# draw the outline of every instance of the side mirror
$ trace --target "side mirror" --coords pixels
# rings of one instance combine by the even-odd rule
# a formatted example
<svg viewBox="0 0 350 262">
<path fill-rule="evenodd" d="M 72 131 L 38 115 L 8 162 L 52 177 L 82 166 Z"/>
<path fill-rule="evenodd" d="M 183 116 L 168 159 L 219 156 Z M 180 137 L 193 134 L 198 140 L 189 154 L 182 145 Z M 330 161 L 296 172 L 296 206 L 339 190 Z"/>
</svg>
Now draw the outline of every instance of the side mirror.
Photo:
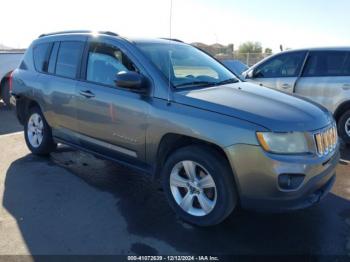
<svg viewBox="0 0 350 262">
<path fill-rule="evenodd" d="M 141 93 L 145 93 L 147 90 L 146 80 L 144 76 L 136 72 L 131 71 L 127 72 L 123 71 L 124 72 L 119 72 L 116 76 L 115 82 L 117 87 L 128 89 L 134 92 Z"/>
<path fill-rule="evenodd" d="M 253 69 L 249 71 L 246 73 L 246 78 L 250 78 L 248 79 L 254 78 L 255 72 L 255 70 Z"/>
</svg>

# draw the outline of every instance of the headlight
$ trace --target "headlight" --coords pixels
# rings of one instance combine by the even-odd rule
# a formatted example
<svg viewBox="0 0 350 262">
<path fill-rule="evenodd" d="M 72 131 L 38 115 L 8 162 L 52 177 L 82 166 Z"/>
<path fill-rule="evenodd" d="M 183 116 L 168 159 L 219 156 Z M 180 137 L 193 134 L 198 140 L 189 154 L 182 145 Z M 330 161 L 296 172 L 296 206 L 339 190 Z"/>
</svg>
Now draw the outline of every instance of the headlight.
<svg viewBox="0 0 350 262">
<path fill-rule="evenodd" d="M 270 153 L 290 154 L 305 153 L 309 152 L 307 141 L 304 133 L 299 132 L 285 133 L 263 132 L 257 132 L 257 137 L 259 142 L 265 151 L 272 152 Z"/>
</svg>

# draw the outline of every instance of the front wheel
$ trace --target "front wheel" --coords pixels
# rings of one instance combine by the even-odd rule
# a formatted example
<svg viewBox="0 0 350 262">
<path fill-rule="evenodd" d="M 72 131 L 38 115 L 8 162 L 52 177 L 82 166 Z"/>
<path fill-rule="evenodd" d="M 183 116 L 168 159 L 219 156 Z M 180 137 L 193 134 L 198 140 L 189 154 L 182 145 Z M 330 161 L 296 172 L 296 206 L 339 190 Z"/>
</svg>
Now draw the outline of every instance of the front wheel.
<svg viewBox="0 0 350 262">
<path fill-rule="evenodd" d="M 338 133 L 340 137 L 346 144 L 350 144 L 350 110 L 347 110 L 347 111 L 343 113 L 339 119 L 338 124 Z"/>
<path fill-rule="evenodd" d="M 52 132 L 50 127 L 47 123 L 40 109 L 36 106 L 31 108 L 27 116 L 24 128 L 24 134 L 26 143 L 28 147 L 33 154 L 42 155 L 46 155 L 50 153 L 56 149 L 56 145 L 53 140 L 52 136 Z"/>
<path fill-rule="evenodd" d="M 202 146 L 189 146 L 178 150 L 169 157 L 166 162 L 162 171 L 163 187 L 170 205 L 177 214 L 184 220 L 192 224 L 203 226 L 208 226 L 218 224 L 231 214 L 237 203 L 237 194 L 232 172 L 228 164 L 219 153 L 209 148 Z"/>
</svg>

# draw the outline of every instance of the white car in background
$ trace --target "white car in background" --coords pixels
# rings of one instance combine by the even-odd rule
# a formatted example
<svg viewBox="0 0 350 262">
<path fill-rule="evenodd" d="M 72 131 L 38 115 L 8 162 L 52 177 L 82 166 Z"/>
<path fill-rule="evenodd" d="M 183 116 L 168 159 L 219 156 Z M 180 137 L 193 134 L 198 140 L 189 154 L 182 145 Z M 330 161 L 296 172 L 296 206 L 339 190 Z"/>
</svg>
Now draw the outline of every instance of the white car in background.
<svg viewBox="0 0 350 262">
<path fill-rule="evenodd" d="M 269 57 L 263 60 L 242 73 L 244 80 L 255 83 L 259 85 L 302 96 L 322 105 L 332 112 L 337 123 L 339 135 L 345 143 L 350 144 L 350 47 L 335 47 L 331 48 L 317 48 L 293 50 L 285 51 Z"/>
</svg>

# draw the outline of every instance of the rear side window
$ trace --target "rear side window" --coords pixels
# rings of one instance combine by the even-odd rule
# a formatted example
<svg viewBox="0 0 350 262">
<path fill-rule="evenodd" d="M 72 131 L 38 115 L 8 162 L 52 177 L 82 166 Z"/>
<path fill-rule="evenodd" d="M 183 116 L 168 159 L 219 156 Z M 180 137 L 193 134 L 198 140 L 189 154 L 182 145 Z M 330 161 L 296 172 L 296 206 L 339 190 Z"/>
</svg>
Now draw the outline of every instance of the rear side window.
<svg viewBox="0 0 350 262">
<path fill-rule="evenodd" d="M 71 41 L 67 42 L 61 42 L 60 45 L 58 52 L 57 58 L 56 69 L 55 71 L 56 75 L 71 78 L 76 78 L 77 74 L 78 66 L 80 62 L 82 53 L 83 51 L 84 43 L 82 42 L 74 41 Z"/>
<path fill-rule="evenodd" d="M 257 68 L 254 75 L 255 78 L 270 78 L 291 77 L 295 77 L 299 75 L 305 56 L 306 52 L 291 52 L 276 56 L 268 60 Z"/>
<path fill-rule="evenodd" d="M 33 50 L 34 62 L 35 69 L 39 72 L 47 72 L 48 68 L 48 61 L 52 45 L 52 43 L 43 43 L 35 46 Z"/>
<path fill-rule="evenodd" d="M 334 76 L 350 76 L 350 59 L 349 52 L 341 51 L 319 51 L 315 52 L 311 52 L 308 59 L 306 66 L 304 70 L 303 76 L 308 77 Z"/>
</svg>

